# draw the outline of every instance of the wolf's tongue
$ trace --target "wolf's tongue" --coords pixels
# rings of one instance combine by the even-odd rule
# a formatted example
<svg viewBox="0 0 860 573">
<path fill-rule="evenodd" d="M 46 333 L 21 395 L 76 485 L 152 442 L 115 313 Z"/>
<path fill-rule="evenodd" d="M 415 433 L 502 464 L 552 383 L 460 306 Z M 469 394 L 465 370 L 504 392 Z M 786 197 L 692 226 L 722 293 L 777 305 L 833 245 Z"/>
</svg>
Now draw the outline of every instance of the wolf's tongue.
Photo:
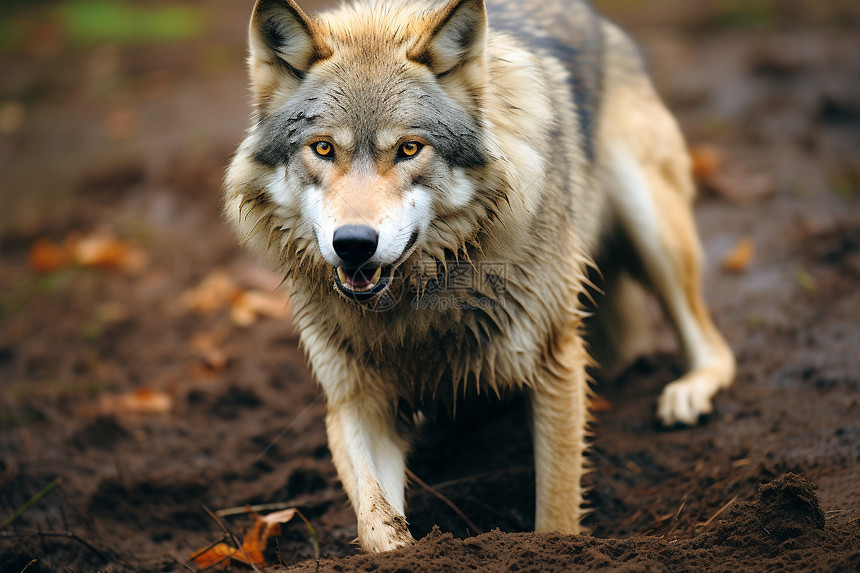
<svg viewBox="0 0 860 573">
<path fill-rule="evenodd" d="M 358 289 L 365 288 L 371 284 L 371 281 L 362 275 L 351 276 L 347 275 L 347 285 L 352 288 Z"/>
</svg>

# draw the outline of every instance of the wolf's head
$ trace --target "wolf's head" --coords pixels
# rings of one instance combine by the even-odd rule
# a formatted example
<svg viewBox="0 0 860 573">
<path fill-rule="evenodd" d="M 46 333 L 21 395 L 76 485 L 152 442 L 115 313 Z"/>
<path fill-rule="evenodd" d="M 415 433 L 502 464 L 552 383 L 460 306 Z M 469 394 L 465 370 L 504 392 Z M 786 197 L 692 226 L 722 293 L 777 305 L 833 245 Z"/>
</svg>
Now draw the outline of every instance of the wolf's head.
<svg viewBox="0 0 860 573">
<path fill-rule="evenodd" d="M 357 300 L 369 300 L 387 288 L 395 270 L 411 256 L 439 260 L 472 242 L 498 201 L 479 181 L 492 152 L 484 129 L 481 108 L 485 79 L 486 14 L 482 0 L 452 0 L 438 4 L 413 0 L 369 2 L 310 17 L 291 0 L 257 0 L 250 27 L 250 70 L 257 117 L 228 172 L 225 186 L 228 214 L 248 240 L 269 254 L 289 274 L 302 274 L 335 284 L 345 295 Z"/>
</svg>

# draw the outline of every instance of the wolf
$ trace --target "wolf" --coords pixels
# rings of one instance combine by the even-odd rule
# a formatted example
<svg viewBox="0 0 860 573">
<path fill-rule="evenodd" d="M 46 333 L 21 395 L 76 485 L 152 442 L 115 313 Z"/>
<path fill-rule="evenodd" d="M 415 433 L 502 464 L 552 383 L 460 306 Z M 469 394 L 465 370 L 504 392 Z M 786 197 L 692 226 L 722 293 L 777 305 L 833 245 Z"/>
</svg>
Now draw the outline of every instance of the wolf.
<svg viewBox="0 0 860 573">
<path fill-rule="evenodd" d="M 223 209 L 241 239 L 284 276 L 293 306 L 293 319 L 311 368 L 327 399 L 326 427 L 333 461 L 357 517 L 358 541 L 365 552 L 387 551 L 413 542 L 405 518 L 405 458 L 419 413 L 453 405 L 466 391 L 500 394 L 519 390 L 525 394 L 533 440 L 536 483 L 535 529 L 578 534 L 584 513 L 581 481 L 589 431 L 589 352 L 584 341 L 594 267 L 605 277 L 593 327 L 615 345 L 604 355 L 620 359 L 645 335 L 637 284 L 652 290 L 677 334 L 688 370 L 662 390 L 656 414 L 665 425 L 692 424 L 712 410 L 712 396 L 734 380 L 735 358 L 710 317 L 701 293 L 702 254 L 691 210 L 694 192 L 689 155 L 676 123 L 655 92 L 636 47 L 624 33 L 581 0 L 398 0 L 358 1 L 310 16 L 291 0 L 257 0 L 251 17 L 249 66 L 255 114 L 228 168 L 224 184 Z"/>
</svg>

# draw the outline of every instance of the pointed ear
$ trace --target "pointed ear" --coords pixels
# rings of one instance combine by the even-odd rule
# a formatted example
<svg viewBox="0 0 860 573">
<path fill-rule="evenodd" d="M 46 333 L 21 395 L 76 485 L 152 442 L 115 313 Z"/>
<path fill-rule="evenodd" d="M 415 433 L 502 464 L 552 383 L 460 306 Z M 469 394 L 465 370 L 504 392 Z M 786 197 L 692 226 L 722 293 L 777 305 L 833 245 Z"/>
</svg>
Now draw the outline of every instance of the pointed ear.
<svg viewBox="0 0 860 573">
<path fill-rule="evenodd" d="M 250 45 L 250 62 L 252 86 L 259 102 L 272 96 L 279 87 L 288 89 L 297 87 L 307 71 L 314 62 L 329 57 L 331 52 L 318 39 L 315 21 L 304 13 L 293 0 L 257 0 L 252 16 L 249 33 Z"/>
<path fill-rule="evenodd" d="M 451 0 L 430 17 L 429 31 L 423 35 L 407 53 L 407 57 L 411 60 L 427 66 L 437 75 L 445 74 L 458 66 L 483 57 L 485 49 L 487 30 L 487 22 L 486 11 L 483 0 Z"/>
</svg>

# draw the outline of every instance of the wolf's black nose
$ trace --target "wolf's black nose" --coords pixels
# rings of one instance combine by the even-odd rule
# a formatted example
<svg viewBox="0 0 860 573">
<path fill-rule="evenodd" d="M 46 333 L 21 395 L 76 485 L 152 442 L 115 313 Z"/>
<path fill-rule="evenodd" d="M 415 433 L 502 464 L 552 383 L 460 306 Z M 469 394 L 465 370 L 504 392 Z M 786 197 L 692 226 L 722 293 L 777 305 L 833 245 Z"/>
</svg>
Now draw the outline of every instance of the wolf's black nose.
<svg viewBox="0 0 860 573">
<path fill-rule="evenodd" d="M 375 254 L 378 243 L 378 233 L 368 225 L 344 225 L 335 230 L 332 243 L 334 249 L 340 258 L 347 263 L 358 266 L 364 263 Z"/>
</svg>

